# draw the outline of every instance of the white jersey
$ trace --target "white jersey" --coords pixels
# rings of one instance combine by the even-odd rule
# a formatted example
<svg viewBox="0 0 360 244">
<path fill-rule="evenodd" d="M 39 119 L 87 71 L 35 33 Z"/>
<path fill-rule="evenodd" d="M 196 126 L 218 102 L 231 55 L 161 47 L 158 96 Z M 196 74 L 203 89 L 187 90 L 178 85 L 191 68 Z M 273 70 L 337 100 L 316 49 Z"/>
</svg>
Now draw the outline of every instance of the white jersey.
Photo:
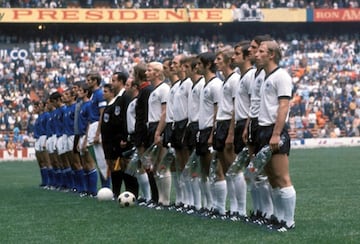
<svg viewBox="0 0 360 244">
<path fill-rule="evenodd" d="M 191 95 L 189 96 L 188 103 L 188 113 L 189 123 L 194 122 L 198 122 L 199 120 L 200 99 L 200 94 L 202 89 L 203 89 L 205 82 L 205 78 L 203 77 L 201 77 L 196 84 L 194 84 L 191 91 Z"/>
<path fill-rule="evenodd" d="M 214 106 L 219 103 L 220 100 L 222 96 L 221 94 L 222 88 L 222 83 L 223 83 L 218 77 L 214 77 L 204 85 L 204 87 L 201 92 L 200 97 L 199 121 L 199 129 L 201 130 L 205 129 L 209 127 L 213 127 L 214 113 Z"/>
<path fill-rule="evenodd" d="M 251 118 L 257 118 L 259 114 L 260 104 L 261 97 L 260 90 L 262 84 L 266 75 L 264 70 L 262 69 L 256 76 L 256 71 L 253 78 L 254 80 L 251 85 L 251 97 L 250 99 L 251 103 L 250 107 L 249 116 Z"/>
<path fill-rule="evenodd" d="M 292 80 L 290 76 L 287 71 L 281 68 L 277 68 L 265 79 L 261 88 L 261 96 L 259 116 L 258 117 L 259 125 L 263 126 L 267 126 L 275 124 L 278 112 L 279 103 L 278 100 L 281 97 L 287 97 L 290 99 L 292 95 Z M 288 118 L 288 114 L 286 120 L 286 122 Z"/>
<path fill-rule="evenodd" d="M 135 121 L 136 121 L 135 117 L 136 115 L 135 110 L 137 99 L 138 98 L 135 98 L 129 103 L 126 114 L 127 124 L 127 130 L 129 134 L 131 134 L 135 133 Z"/>
<path fill-rule="evenodd" d="M 175 93 L 174 100 L 174 105 L 173 109 L 174 113 L 174 121 L 180 121 L 188 118 L 188 98 L 191 93 L 191 89 L 193 84 L 190 78 L 186 78 L 185 80 L 180 81 L 179 87 L 178 88 Z"/>
<path fill-rule="evenodd" d="M 166 106 L 166 117 L 165 122 L 168 123 L 174 122 L 174 108 L 175 94 L 179 86 L 180 82 L 180 80 L 178 81 L 176 81 L 171 87 L 169 91 Z"/>
<path fill-rule="evenodd" d="M 223 83 L 221 91 L 221 97 L 216 118 L 216 120 L 231 120 L 232 118 L 232 114 L 234 110 L 234 107 L 233 100 L 235 96 L 236 87 L 239 85 L 240 76 L 237 72 L 233 72 L 233 73 L 229 75 L 225 81 Z"/>
<path fill-rule="evenodd" d="M 149 107 L 148 110 L 148 123 L 157 122 L 159 121 L 161 116 L 162 110 L 161 106 L 162 104 L 166 104 L 170 88 L 166 83 L 163 82 L 156 87 L 154 89 L 150 94 L 148 102 Z"/>
<path fill-rule="evenodd" d="M 243 74 L 241 76 L 239 84 L 236 89 L 235 98 L 234 105 L 235 103 L 235 121 L 244 120 L 242 119 L 247 119 L 249 115 L 250 105 L 251 88 L 252 86 L 253 80 L 256 70 L 257 69 L 253 68 L 248 70 Z"/>
</svg>

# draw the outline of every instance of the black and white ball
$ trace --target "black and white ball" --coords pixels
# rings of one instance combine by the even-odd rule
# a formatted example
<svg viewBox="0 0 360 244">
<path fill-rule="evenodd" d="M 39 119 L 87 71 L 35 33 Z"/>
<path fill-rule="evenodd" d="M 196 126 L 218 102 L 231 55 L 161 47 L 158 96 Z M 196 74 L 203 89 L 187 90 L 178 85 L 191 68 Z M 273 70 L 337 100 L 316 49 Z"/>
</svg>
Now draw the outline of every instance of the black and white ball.
<svg viewBox="0 0 360 244">
<path fill-rule="evenodd" d="M 130 207 L 135 205 L 136 201 L 135 195 L 132 193 L 128 191 L 124 191 L 126 192 L 121 193 L 118 198 L 118 202 L 121 208 L 122 207 Z"/>
</svg>

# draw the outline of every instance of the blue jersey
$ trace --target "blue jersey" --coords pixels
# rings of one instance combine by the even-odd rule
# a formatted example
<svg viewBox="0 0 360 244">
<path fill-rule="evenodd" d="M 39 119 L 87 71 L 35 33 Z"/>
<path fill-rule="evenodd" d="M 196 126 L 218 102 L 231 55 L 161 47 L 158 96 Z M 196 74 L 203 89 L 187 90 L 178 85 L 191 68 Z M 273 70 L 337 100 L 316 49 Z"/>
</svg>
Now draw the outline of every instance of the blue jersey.
<svg viewBox="0 0 360 244">
<path fill-rule="evenodd" d="M 63 120 L 64 122 L 64 134 L 69 135 L 74 135 L 74 127 L 75 109 L 75 103 L 65 107 Z"/>
<path fill-rule="evenodd" d="M 40 114 L 39 113 L 38 117 L 35 122 L 34 127 L 34 138 L 38 138 L 43 135 L 47 135 L 46 131 L 47 121 L 48 123 L 49 114 L 48 112 L 44 112 Z"/>
<path fill-rule="evenodd" d="M 55 112 L 55 126 L 56 136 L 59 137 L 63 135 L 64 133 L 64 114 L 66 107 L 64 105 L 54 110 Z"/>
<path fill-rule="evenodd" d="M 102 89 L 98 88 L 100 89 L 95 90 L 92 95 L 90 100 L 91 104 L 90 117 L 90 123 L 96 122 L 100 120 L 100 109 L 105 107 L 106 106 L 106 102 L 103 96 L 103 92 Z"/>
<path fill-rule="evenodd" d="M 82 103 L 79 113 L 78 126 L 80 135 L 85 135 L 86 133 L 87 127 L 90 121 L 91 100 L 90 102 L 90 99 L 89 101 Z"/>
<path fill-rule="evenodd" d="M 48 122 L 46 124 L 46 132 L 47 138 L 51 137 L 52 135 L 56 134 L 55 127 L 55 110 L 49 112 L 45 112 L 48 113 Z"/>
</svg>

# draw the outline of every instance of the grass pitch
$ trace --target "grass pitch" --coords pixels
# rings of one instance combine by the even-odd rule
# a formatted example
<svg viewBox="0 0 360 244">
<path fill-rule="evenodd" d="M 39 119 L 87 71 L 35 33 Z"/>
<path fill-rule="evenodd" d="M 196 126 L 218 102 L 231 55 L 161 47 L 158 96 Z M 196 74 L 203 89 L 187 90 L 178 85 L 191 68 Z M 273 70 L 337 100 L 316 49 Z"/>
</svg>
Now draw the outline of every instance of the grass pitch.
<svg viewBox="0 0 360 244">
<path fill-rule="evenodd" d="M 357 243 L 360 238 L 360 229 L 357 222 L 360 218 L 359 204 L 360 200 L 359 188 L 360 182 L 359 147 L 345 148 L 294 150 L 290 154 L 291 175 L 297 193 L 296 220 L 296 229 L 285 233 L 275 233 L 267 231 L 263 228 L 239 222 L 203 219 L 198 217 L 167 211 L 159 211 L 139 207 L 127 208 L 120 208 L 116 202 L 100 202 L 95 199 L 81 198 L 76 194 L 44 190 L 38 188 L 40 176 L 38 167 L 36 162 L 0 162 L 0 169 L 1 174 L 0 181 L 0 243 L 7 243 Z M 248 196 L 250 208 L 250 196 Z"/>
</svg>

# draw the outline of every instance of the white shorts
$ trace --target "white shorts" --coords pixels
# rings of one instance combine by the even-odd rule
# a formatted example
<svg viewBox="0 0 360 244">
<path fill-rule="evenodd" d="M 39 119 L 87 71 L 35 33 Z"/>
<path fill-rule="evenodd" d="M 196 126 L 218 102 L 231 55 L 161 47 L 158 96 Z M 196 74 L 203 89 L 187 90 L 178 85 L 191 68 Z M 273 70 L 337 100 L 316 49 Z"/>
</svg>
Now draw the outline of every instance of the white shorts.
<svg viewBox="0 0 360 244">
<path fill-rule="evenodd" d="M 35 151 L 39 151 L 39 152 L 47 150 L 46 149 L 46 144 L 47 138 L 46 140 L 46 135 L 44 135 L 40 136 L 35 142 L 35 146 L 34 144 L 35 150 Z"/>
<path fill-rule="evenodd" d="M 46 145 L 46 149 L 50 154 L 55 152 L 56 150 L 56 135 L 52 135 L 51 137 L 47 138 Z"/>
<path fill-rule="evenodd" d="M 63 136 L 57 137 L 56 146 L 57 151 L 58 155 L 60 155 L 66 153 L 67 141 L 67 136 L 65 135 L 61 135 Z"/>
<path fill-rule="evenodd" d="M 67 152 L 72 152 L 73 150 L 74 144 L 74 140 L 75 136 L 73 135 L 67 135 L 66 151 Z"/>
<path fill-rule="evenodd" d="M 89 125 L 89 128 L 87 136 L 87 146 L 89 146 L 94 144 L 94 140 L 98 126 L 98 123 L 100 122 L 94 122 Z M 99 139 L 101 140 L 101 135 Z"/>
</svg>

